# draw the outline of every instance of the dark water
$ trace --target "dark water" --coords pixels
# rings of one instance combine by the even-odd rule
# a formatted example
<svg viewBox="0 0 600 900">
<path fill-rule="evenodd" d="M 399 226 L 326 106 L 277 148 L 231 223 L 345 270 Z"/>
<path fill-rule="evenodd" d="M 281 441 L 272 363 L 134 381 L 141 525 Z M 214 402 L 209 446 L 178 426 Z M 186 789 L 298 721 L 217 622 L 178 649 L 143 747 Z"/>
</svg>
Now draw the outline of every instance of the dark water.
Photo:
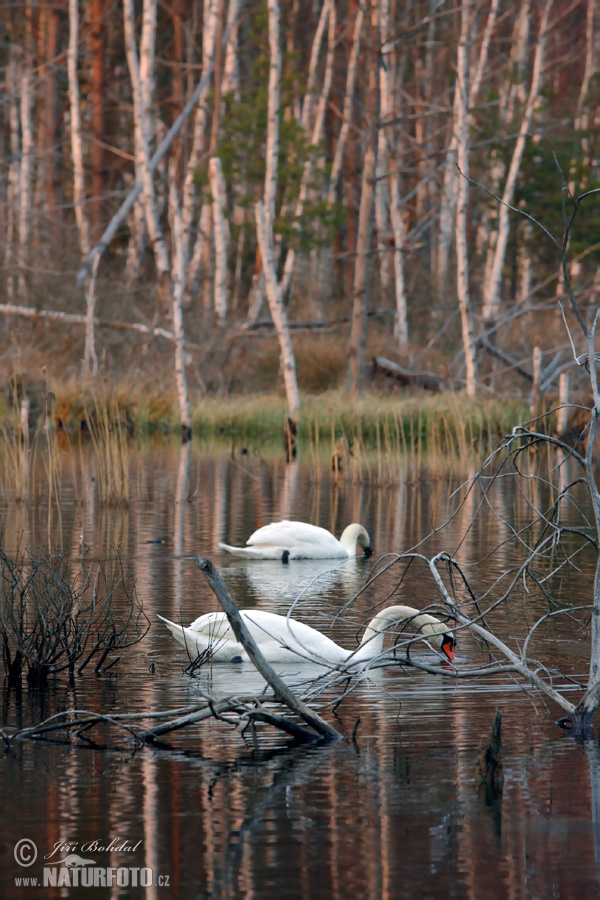
<svg viewBox="0 0 600 900">
<path fill-rule="evenodd" d="M 110 888 L 48 887 L 45 896 L 163 896 L 213 898 L 571 898 L 598 896 L 600 754 L 597 743 L 578 744 L 553 724 L 562 712 L 507 676 L 465 682 L 411 669 L 385 668 L 358 683 L 338 707 L 341 685 L 315 695 L 320 712 L 345 738 L 332 746 L 290 749 L 281 733 L 261 730 L 257 745 L 230 724 L 216 720 L 170 735 L 168 745 L 134 751 L 122 737 L 112 736 L 112 749 L 14 741 L 1 758 L 0 896 L 33 894 L 14 879 L 43 876 L 43 869 L 74 852 L 100 867 L 126 867 L 130 883 Z M 384 554 L 413 548 L 457 506 L 448 498 L 458 479 L 409 476 L 395 484 L 333 483 L 327 470 L 309 464 L 290 467 L 254 455 L 234 456 L 193 449 L 186 460 L 177 447 L 139 450 L 132 461 L 131 501 L 127 509 L 105 509 L 97 501 L 92 460 L 72 454 L 63 465 L 60 507 L 49 510 L 43 490 L 28 503 L 13 504 L 6 490 L 3 517 L 4 548 L 53 546 L 76 557 L 105 559 L 118 552 L 153 624 L 145 639 L 123 656 L 113 677 L 56 678 L 47 691 L 4 689 L 2 725 L 12 731 L 67 708 L 136 713 L 186 706 L 207 689 L 214 695 L 262 689 L 262 680 L 247 667 L 215 666 L 194 680 L 182 674 L 188 659 L 154 614 L 188 622 L 218 605 L 191 557 L 199 552 L 215 561 L 238 604 L 285 613 L 296 600 L 296 615 L 320 627 L 365 585 Z M 351 521 L 361 521 L 372 534 L 377 551 L 374 560 L 345 563 L 242 563 L 217 551 L 220 539 L 239 544 L 257 526 L 285 516 L 315 522 L 338 534 Z M 475 516 L 478 501 L 471 496 L 448 525 L 420 549 L 429 554 L 445 549 L 458 557 L 482 592 L 515 563 L 516 552 L 511 544 L 486 559 L 504 531 L 497 516 Z M 391 599 L 421 607 L 438 599 L 425 565 L 396 565 L 359 596 L 333 634 L 349 648 L 374 603 Z M 586 671 L 587 634 L 574 623 L 560 622 L 541 632 L 536 652 L 576 678 Z M 504 787 L 500 798 L 486 798 L 479 785 L 478 758 L 497 709 L 502 710 Z M 495 623 L 502 634 L 524 634 L 543 612 L 541 597 L 531 594 L 518 600 L 511 619 L 499 612 Z M 506 520 L 518 519 L 531 501 L 506 487 L 497 499 Z M 575 601 L 589 596 L 591 561 L 583 557 L 577 578 L 563 587 Z M 470 636 L 459 634 L 458 667 L 480 660 L 482 651 Z M 38 858 L 28 867 L 17 865 L 14 845 L 25 839 L 36 843 Z M 133 869 L 152 869 L 149 886 L 131 887 Z"/>
</svg>

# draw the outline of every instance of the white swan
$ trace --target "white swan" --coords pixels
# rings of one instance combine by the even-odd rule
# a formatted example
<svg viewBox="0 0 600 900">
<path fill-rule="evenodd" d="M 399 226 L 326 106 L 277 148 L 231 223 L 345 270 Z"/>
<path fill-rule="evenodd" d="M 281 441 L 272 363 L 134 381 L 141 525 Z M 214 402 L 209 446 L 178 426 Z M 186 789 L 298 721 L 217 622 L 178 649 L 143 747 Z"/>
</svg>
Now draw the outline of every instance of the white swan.
<svg viewBox="0 0 600 900">
<path fill-rule="evenodd" d="M 442 650 L 451 662 L 454 657 L 454 636 L 445 623 L 430 615 L 408 606 L 390 606 L 376 615 L 367 626 L 360 644 L 355 650 L 346 650 L 314 628 L 295 619 L 261 610 L 241 610 L 240 614 L 266 660 L 271 663 L 295 663 L 305 661 L 333 667 L 365 663 L 381 655 L 386 628 L 394 624 L 406 621 L 408 633 L 424 635 L 433 646 Z M 224 612 L 212 612 L 201 616 L 187 627 L 176 624 L 159 615 L 177 641 L 192 654 L 206 654 L 212 662 L 248 662 L 249 658 L 242 645 L 237 641 Z"/>
<path fill-rule="evenodd" d="M 290 559 L 324 559 L 347 558 L 355 556 L 357 545 L 363 549 L 364 555 L 368 557 L 372 554 L 369 535 L 362 525 L 354 523 L 347 526 L 338 541 L 327 529 L 307 523 L 284 520 L 260 528 L 248 538 L 246 547 L 234 547 L 220 542 L 218 547 L 237 556 L 247 558 L 280 559 L 285 563 Z"/>
</svg>

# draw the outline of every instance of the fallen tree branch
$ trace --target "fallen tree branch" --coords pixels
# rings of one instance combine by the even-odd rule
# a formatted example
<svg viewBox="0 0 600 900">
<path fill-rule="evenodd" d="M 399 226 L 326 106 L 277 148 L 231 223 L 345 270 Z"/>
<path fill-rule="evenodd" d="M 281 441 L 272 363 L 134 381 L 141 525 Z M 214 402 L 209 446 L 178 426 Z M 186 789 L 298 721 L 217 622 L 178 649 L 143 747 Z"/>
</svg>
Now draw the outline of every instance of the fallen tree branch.
<svg viewBox="0 0 600 900">
<path fill-rule="evenodd" d="M 341 735 L 303 702 L 297 698 L 266 660 L 246 626 L 220 575 L 211 561 L 198 556 L 194 559 L 204 574 L 210 586 L 225 612 L 236 637 L 242 645 L 256 668 L 273 690 L 275 698 L 286 705 L 309 725 L 324 741 L 340 740 Z M 304 729 L 304 740 L 314 740 L 314 736 Z"/>
<path fill-rule="evenodd" d="M 86 325 L 86 316 L 81 314 L 69 313 L 59 311 L 38 309 L 11 304 L 0 304 L 0 314 L 13 315 L 35 319 L 45 319 L 63 322 L 67 324 Z M 94 317 L 94 323 L 96 327 L 128 331 L 135 331 L 141 333 L 164 338 L 170 341 L 174 341 L 175 337 L 172 333 L 162 328 L 136 323 L 114 322 L 115 321 L 104 322 Z"/>
</svg>

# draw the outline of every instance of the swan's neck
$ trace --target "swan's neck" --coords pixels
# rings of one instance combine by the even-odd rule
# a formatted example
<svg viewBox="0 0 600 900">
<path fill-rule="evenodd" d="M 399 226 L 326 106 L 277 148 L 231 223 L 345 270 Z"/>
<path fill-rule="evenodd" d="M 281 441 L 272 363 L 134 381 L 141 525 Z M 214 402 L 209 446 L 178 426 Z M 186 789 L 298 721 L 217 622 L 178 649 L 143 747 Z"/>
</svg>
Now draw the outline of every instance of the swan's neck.
<svg viewBox="0 0 600 900">
<path fill-rule="evenodd" d="M 347 526 L 340 537 L 340 542 L 349 555 L 355 556 L 357 542 L 360 536 L 366 533 L 364 528 L 360 524 L 354 523 Z"/>
<path fill-rule="evenodd" d="M 393 624 L 406 621 L 406 629 L 408 633 L 415 634 L 420 633 L 440 636 L 448 630 L 444 623 L 432 616 L 409 606 L 392 606 L 383 610 L 375 616 L 367 626 L 359 647 L 351 659 L 358 661 L 363 661 L 375 658 L 382 652 L 386 629 Z"/>
</svg>

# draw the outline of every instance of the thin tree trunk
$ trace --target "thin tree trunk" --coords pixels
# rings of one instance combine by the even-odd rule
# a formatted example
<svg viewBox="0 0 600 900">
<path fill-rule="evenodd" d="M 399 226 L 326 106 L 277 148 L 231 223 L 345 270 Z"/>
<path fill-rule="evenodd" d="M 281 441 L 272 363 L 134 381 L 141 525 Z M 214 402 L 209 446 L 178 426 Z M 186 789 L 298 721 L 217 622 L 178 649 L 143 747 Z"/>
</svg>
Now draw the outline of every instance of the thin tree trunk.
<svg viewBox="0 0 600 900">
<path fill-rule="evenodd" d="M 353 394 L 359 393 L 364 387 L 366 345 L 366 331 L 368 304 L 367 295 L 368 265 L 371 244 L 373 209 L 373 181 L 375 173 L 375 151 L 373 145 L 376 137 L 372 134 L 365 155 L 363 170 L 356 251 L 353 293 L 353 306 L 349 353 L 349 387 Z"/>
<path fill-rule="evenodd" d="M 191 409 L 185 367 L 186 354 L 185 349 L 183 315 L 183 299 L 185 276 L 185 256 L 183 242 L 181 207 L 175 184 L 175 178 L 170 178 L 170 205 L 173 212 L 173 305 L 172 313 L 173 319 L 173 330 L 175 341 L 175 374 L 180 410 L 182 440 L 185 444 L 192 437 L 192 422 Z"/>
<path fill-rule="evenodd" d="M 335 29 L 336 21 L 334 0 L 325 0 L 319 25 L 323 24 L 323 28 L 329 16 L 328 49 L 323 84 L 310 140 L 310 147 L 309 154 L 305 162 L 297 201 L 294 213 L 294 225 L 298 228 L 308 193 L 309 182 L 313 172 L 314 156 L 315 151 L 322 139 L 332 79 L 333 67 L 333 59 L 335 48 Z M 296 254 L 294 248 L 290 247 L 287 253 L 280 288 L 281 294 L 284 299 L 290 288 L 293 275 Z M 307 129 L 310 125 L 309 110 L 309 94 L 307 93 L 303 110 L 303 123 Z M 313 63 L 316 67 L 316 58 Z"/>
<path fill-rule="evenodd" d="M 16 211 L 19 205 L 20 166 L 19 107 L 18 97 L 19 91 L 19 66 L 17 60 L 18 51 L 16 46 L 11 46 L 6 79 L 6 92 L 8 97 L 9 109 L 10 136 L 9 141 L 11 160 L 8 165 L 8 172 L 5 214 L 6 229 L 5 246 L 5 266 L 7 273 L 7 295 L 12 299 L 15 295 L 15 281 L 13 273 L 13 262 L 16 225 Z"/>
<path fill-rule="evenodd" d="M 18 255 L 19 274 L 18 278 L 19 296 L 24 300 L 27 292 L 25 272 L 28 265 L 33 165 L 32 164 L 33 140 L 32 121 L 31 68 L 28 60 L 23 58 L 19 80 L 20 94 L 21 148 L 21 155 L 19 175 L 19 209 L 18 232 L 19 236 Z"/>
<path fill-rule="evenodd" d="M 466 385 L 468 397 L 475 397 L 477 380 L 475 339 L 469 291 L 469 265 L 467 228 L 468 222 L 469 131 L 468 124 L 468 47 L 473 11 L 472 0 L 463 0 L 461 15 L 461 30 L 457 53 L 457 89 L 455 95 L 454 122 L 454 132 L 457 136 L 457 164 L 462 175 L 458 182 L 456 223 L 457 273 L 457 292 L 461 321 L 461 326 L 466 368 Z"/>
<path fill-rule="evenodd" d="M 227 312 L 227 241 L 223 207 L 223 201 L 224 189 L 221 162 L 219 158 L 213 156 L 209 163 L 209 175 L 213 201 L 212 207 L 213 215 L 213 226 L 215 238 L 215 282 L 214 287 L 215 309 L 218 319 L 219 325 L 224 326 L 226 322 Z"/>
<path fill-rule="evenodd" d="M 448 272 L 450 248 L 457 202 L 458 202 L 458 174 L 456 170 L 458 152 L 457 148 L 458 138 L 453 128 L 451 140 L 446 155 L 444 174 L 444 185 L 442 193 L 439 217 L 438 244 L 436 275 L 439 295 L 443 295 Z M 492 0 L 483 34 L 475 73 L 469 85 L 468 105 L 471 109 L 476 103 L 489 52 L 490 41 L 497 19 L 499 0 Z M 457 101 L 458 79 L 455 89 L 454 105 Z"/>
<path fill-rule="evenodd" d="M 139 62 L 134 29 L 134 19 L 133 0 L 123 0 L 126 51 L 132 85 L 134 104 L 134 130 L 136 150 L 136 161 L 139 165 L 146 224 L 152 245 L 163 303 L 170 299 L 172 304 L 172 291 L 170 266 L 167 248 L 160 224 L 150 162 L 151 108 L 154 56 L 154 43 L 156 23 L 156 0 L 144 0 L 142 30 Z"/>
<path fill-rule="evenodd" d="M 508 206 L 512 201 L 527 137 L 540 89 L 548 24 L 553 0 L 546 0 L 541 16 L 533 63 L 531 82 L 528 97 L 518 137 L 514 148 L 498 215 L 498 229 L 489 276 L 483 286 L 483 295 L 482 316 L 485 321 L 493 321 L 496 316 L 499 303 L 499 289 L 502 271 L 505 259 L 510 226 Z"/>
<path fill-rule="evenodd" d="M 238 33 L 240 6 L 240 0 L 229 0 L 226 25 L 227 42 L 226 46 L 222 85 L 222 92 L 224 96 L 232 94 L 235 100 L 239 100 L 240 94 L 240 87 L 238 41 Z"/>
<path fill-rule="evenodd" d="M 267 233 L 272 236 L 276 210 L 276 199 L 278 175 L 280 97 L 281 60 L 279 25 L 280 19 L 280 13 L 278 0 L 268 0 L 268 24 L 270 59 L 268 89 L 266 160 L 264 196 L 264 213 L 267 225 Z"/>
<path fill-rule="evenodd" d="M 353 41 L 347 71 L 342 118 L 342 123 L 336 144 L 331 170 L 327 199 L 327 203 L 331 206 L 335 203 L 347 139 L 349 133 L 352 117 L 352 110 L 353 106 L 361 36 L 364 17 L 363 7 L 359 6 L 356 13 L 353 35 Z"/>
<path fill-rule="evenodd" d="M 195 213 L 195 200 L 196 190 L 195 179 L 200 160 L 205 148 L 208 117 L 208 99 L 211 77 L 214 70 L 218 13 L 220 6 L 220 0 L 206 0 L 204 5 L 202 39 L 202 78 L 203 86 L 198 97 L 194 120 L 193 140 L 182 191 L 182 233 L 186 265 L 189 258 L 196 255 L 196 250 L 191 251 L 192 236 L 191 231 Z M 193 276 L 188 276 L 189 283 L 193 283 Z M 205 240 L 203 235 L 200 239 Z"/>
<path fill-rule="evenodd" d="M 90 218 L 92 239 L 97 239 L 101 232 L 104 195 L 106 187 L 106 170 L 104 141 L 105 137 L 105 121 L 104 106 L 106 91 L 106 66 L 105 62 L 107 34 L 105 20 L 107 10 L 105 0 L 92 0 L 90 7 L 91 22 L 89 43 L 91 58 L 91 69 L 90 92 L 92 110 L 91 115 L 91 123 L 92 137 L 90 154 L 92 171 L 91 184 Z"/>
<path fill-rule="evenodd" d="M 85 200 L 85 182 L 83 144 L 81 129 L 81 119 L 79 85 L 77 70 L 77 58 L 79 43 L 79 17 L 78 0 L 69 0 L 69 29 L 68 74 L 71 123 L 71 146 L 73 165 L 74 210 L 79 233 L 80 245 L 82 257 L 86 257 L 90 249 L 90 238 L 88 221 L 84 206 Z"/>
<path fill-rule="evenodd" d="M 261 254 L 266 284 L 266 291 L 273 322 L 279 339 L 280 355 L 289 412 L 290 417 L 299 415 L 301 403 L 297 383 L 295 361 L 286 315 L 278 285 L 273 258 L 272 247 L 272 235 L 270 231 L 270 224 L 267 220 L 263 204 L 259 201 L 255 206 L 258 242 Z"/>
</svg>

